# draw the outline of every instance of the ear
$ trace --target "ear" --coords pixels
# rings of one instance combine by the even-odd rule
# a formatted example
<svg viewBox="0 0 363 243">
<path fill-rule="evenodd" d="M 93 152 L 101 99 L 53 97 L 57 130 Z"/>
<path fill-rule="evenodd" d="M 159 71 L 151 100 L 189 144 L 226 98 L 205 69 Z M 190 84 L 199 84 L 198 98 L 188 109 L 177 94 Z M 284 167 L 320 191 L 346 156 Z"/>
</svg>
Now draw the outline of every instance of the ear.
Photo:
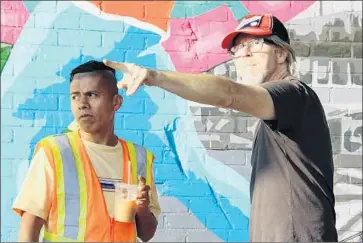
<svg viewBox="0 0 363 243">
<path fill-rule="evenodd" d="M 280 64 L 284 63 L 286 60 L 288 55 L 288 51 L 287 50 L 282 48 L 278 48 L 276 52 L 277 58 L 277 62 Z"/>
<path fill-rule="evenodd" d="M 115 94 L 113 101 L 114 111 L 116 112 L 122 105 L 123 101 L 123 97 L 121 95 L 117 94 L 116 96 Z"/>
</svg>

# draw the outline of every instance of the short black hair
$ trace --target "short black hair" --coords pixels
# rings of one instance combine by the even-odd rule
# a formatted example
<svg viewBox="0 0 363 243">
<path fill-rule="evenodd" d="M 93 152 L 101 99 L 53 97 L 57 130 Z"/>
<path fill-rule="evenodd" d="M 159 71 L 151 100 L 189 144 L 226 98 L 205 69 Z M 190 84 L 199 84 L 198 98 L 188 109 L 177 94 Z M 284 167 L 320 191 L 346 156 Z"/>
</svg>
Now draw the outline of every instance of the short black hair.
<svg viewBox="0 0 363 243">
<path fill-rule="evenodd" d="M 107 66 L 102 62 L 96 61 L 97 60 L 92 60 L 78 66 L 71 71 L 70 77 L 70 81 L 71 83 L 73 79 L 76 74 L 87 73 L 93 73 L 100 76 L 106 80 L 109 81 L 109 87 L 110 89 L 113 93 L 118 92 L 117 84 L 116 75 L 115 69 L 112 68 Z"/>
</svg>

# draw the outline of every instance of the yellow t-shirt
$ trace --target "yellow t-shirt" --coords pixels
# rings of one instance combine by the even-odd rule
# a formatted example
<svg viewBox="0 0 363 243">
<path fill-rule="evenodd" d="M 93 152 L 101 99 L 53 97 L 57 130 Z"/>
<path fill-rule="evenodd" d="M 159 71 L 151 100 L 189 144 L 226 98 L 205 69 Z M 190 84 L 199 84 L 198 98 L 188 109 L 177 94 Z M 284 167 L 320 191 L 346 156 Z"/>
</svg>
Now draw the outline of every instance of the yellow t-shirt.
<svg viewBox="0 0 363 243">
<path fill-rule="evenodd" d="M 32 160 L 25 179 L 13 205 L 13 210 L 21 215 L 26 212 L 47 220 L 49 214 L 51 203 L 51 197 L 53 188 L 54 178 L 51 167 L 44 150 L 41 148 L 34 156 Z M 83 143 L 98 177 L 101 179 L 111 180 L 120 180 L 122 177 L 123 168 L 122 163 L 123 153 L 121 144 L 119 143 L 115 146 L 109 146 L 93 143 L 82 139 Z M 155 186 L 152 184 L 151 188 L 150 203 L 149 208 L 157 219 L 161 211 Z M 114 216 L 114 191 L 103 191 L 109 215 L 112 217 Z"/>
</svg>

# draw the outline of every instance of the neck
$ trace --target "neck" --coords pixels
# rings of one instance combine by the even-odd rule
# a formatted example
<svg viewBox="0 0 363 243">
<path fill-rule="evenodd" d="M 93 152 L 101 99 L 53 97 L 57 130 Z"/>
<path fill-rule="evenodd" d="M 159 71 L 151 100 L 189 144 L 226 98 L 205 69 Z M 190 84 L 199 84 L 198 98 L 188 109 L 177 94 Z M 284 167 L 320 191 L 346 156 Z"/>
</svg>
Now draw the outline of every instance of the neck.
<svg viewBox="0 0 363 243">
<path fill-rule="evenodd" d="M 266 82 L 271 81 L 284 80 L 286 78 L 291 76 L 291 74 L 287 71 L 287 67 L 284 65 L 282 65 L 266 79 Z"/>
<path fill-rule="evenodd" d="M 114 130 L 112 126 L 111 128 L 113 129 L 109 129 L 106 131 L 104 131 L 92 133 L 88 133 L 80 129 L 80 134 L 81 138 L 93 143 L 105 145 L 110 146 L 116 146 L 118 142 L 117 136 L 114 134 Z"/>
</svg>

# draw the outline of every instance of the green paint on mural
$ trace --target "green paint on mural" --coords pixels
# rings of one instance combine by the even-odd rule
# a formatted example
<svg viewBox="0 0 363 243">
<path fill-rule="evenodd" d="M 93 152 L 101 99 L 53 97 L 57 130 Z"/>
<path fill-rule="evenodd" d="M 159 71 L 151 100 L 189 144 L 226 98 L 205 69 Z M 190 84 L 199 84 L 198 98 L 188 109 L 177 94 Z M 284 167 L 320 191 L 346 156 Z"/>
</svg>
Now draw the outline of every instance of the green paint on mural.
<svg viewBox="0 0 363 243">
<path fill-rule="evenodd" d="M 23 1 L 23 3 L 29 14 L 30 13 L 33 11 L 40 1 Z"/>
<path fill-rule="evenodd" d="M 68 128 L 67 128 L 62 132 L 65 133 L 74 132 Z"/>
<path fill-rule="evenodd" d="M 223 5 L 227 5 L 233 13 L 235 18 L 239 20 L 248 14 L 248 11 L 241 1 L 179 1 L 181 2 L 176 1 L 172 10 L 170 18 L 189 18 L 197 16 L 208 12 Z"/>
<path fill-rule="evenodd" d="M 10 55 L 11 50 L 12 46 L 10 44 L 2 43 L 1 42 L 1 47 L 0 60 L 1 64 L 0 62 L 0 72 L 2 71 L 3 67 L 4 67 L 7 60 Z"/>
</svg>

